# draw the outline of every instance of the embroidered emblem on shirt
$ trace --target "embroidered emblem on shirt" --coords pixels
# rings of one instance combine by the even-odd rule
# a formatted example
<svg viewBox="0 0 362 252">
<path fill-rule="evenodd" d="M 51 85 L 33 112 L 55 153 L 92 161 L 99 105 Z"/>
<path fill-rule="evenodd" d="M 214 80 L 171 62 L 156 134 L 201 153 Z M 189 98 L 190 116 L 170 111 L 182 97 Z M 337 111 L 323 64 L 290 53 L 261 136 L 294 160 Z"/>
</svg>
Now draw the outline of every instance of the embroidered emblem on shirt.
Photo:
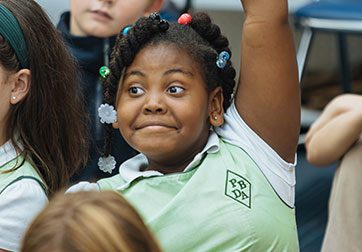
<svg viewBox="0 0 362 252">
<path fill-rule="evenodd" d="M 251 184 L 248 180 L 241 176 L 231 171 L 227 170 L 226 182 L 225 191 L 225 195 L 242 204 L 249 208 L 251 208 Z"/>
</svg>

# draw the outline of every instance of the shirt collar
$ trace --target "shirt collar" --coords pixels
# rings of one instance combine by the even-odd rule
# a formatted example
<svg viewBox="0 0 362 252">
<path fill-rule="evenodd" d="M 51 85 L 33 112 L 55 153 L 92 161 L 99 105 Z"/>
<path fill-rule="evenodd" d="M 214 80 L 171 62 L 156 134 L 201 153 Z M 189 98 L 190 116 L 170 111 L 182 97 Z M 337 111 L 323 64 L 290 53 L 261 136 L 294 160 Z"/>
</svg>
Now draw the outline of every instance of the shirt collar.
<svg viewBox="0 0 362 252">
<path fill-rule="evenodd" d="M 17 156 L 17 153 L 12 143 L 11 144 L 11 140 L 8 140 L 6 143 L 1 146 L 0 147 L 0 167 L 12 160 Z"/>
<path fill-rule="evenodd" d="M 157 171 L 151 171 L 153 170 L 145 171 L 141 171 L 141 167 L 147 167 L 148 163 L 147 158 L 143 154 L 139 154 L 123 163 L 119 168 L 119 172 L 121 176 L 126 182 L 127 185 L 136 179 L 140 177 L 162 176 L 163 174 Z M 211 131 L 208 141 L 202 151 L 196 155 L 191 163 L 185 168 L 184 172 L 190 171 L 198 165 L 199 165 L 205 153 L 216 153 L 219 149 L 219 139 L 215 132 Z"/>
</svg>

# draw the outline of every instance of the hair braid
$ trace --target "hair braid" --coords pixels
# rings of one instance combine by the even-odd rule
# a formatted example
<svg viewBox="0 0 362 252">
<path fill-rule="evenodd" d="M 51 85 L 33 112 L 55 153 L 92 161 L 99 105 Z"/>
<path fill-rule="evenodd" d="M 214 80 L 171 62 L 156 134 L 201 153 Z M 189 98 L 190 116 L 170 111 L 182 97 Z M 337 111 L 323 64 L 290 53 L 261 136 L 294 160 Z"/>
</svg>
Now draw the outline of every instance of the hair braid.
<svg viewBox="0 0 362 252">
<path fill-rule="evenodd" d="M 229 47 L 229 42 L 227 38 L 221 34 L 220 28 L 215 24 L 213 24 L 210 17 L 205 13 L 201 12 L 195 14 L 190 25 L 202 37 L 216 50 L 218 54 L 224 51 L 229 53 L 231 59 L 232 53 Z M 232 65 L 230 59 L 224 69 L 219 69 L 220 83 L 219 85 L 223 88 L 224 103 L 223 106 L 225 111 L 230 105 L 232 96 L 234 90 L 235 84 L 235 80 L 236 72 Z"/>
</svg>

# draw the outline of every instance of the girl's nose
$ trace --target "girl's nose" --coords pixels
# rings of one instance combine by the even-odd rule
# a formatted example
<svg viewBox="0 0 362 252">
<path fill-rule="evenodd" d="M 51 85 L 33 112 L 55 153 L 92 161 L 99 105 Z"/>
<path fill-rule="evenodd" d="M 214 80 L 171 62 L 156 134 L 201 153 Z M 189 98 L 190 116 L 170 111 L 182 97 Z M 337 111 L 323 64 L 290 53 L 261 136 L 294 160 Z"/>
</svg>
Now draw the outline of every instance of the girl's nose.
<svg viewBox="0 0 362 252">
<path fill-rule="evenodd" d="M 153 113 L 162 114 L 167 112 L 167 107 L 164 100 L 163 99 L 160 95 L 154 94 L 150 94 L 147 98 L 143 107 L 143 112 L 147 114 Z"/>
<path fill-rule="evenodd" d="M 116 0 L 100 0 L 98 1 L 105 2 L 107 4 L 111 4 Z"/>
</svg>

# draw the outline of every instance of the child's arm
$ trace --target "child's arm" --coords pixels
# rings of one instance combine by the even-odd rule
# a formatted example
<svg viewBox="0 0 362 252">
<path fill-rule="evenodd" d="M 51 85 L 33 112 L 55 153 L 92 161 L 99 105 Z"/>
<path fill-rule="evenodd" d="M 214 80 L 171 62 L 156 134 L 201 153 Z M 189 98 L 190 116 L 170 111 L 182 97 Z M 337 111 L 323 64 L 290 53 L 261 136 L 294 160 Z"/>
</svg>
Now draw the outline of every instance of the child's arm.
<svg viewBox="0 0 362 252">
<path fill-rule="evenodd" d="M 241 0 L 245 13 L 242 37 L 242 48 L 240 81 L 236 95 L 235 104 L 239 113 L 248 125 L 286 161 L 293 162 L 298 140 L 300 125 L 300 97 L 295 48 L 292 33 L 288 21 L 288 11 L 287 0 Z"/>
<path fill-rule="evenodd" d="M 321 115 L 311 127 L 307 134 L 305 146 L 307 150 L 307 158 L 310 163 L 319 166 L 325 166 L 337 161 L 346 153 L 353 143 L 361 137 L 362 129 L 362 96 L 358 95 L 343 95 L 336 98 L 329 103 L 324 110 Z"/>
</svg>

